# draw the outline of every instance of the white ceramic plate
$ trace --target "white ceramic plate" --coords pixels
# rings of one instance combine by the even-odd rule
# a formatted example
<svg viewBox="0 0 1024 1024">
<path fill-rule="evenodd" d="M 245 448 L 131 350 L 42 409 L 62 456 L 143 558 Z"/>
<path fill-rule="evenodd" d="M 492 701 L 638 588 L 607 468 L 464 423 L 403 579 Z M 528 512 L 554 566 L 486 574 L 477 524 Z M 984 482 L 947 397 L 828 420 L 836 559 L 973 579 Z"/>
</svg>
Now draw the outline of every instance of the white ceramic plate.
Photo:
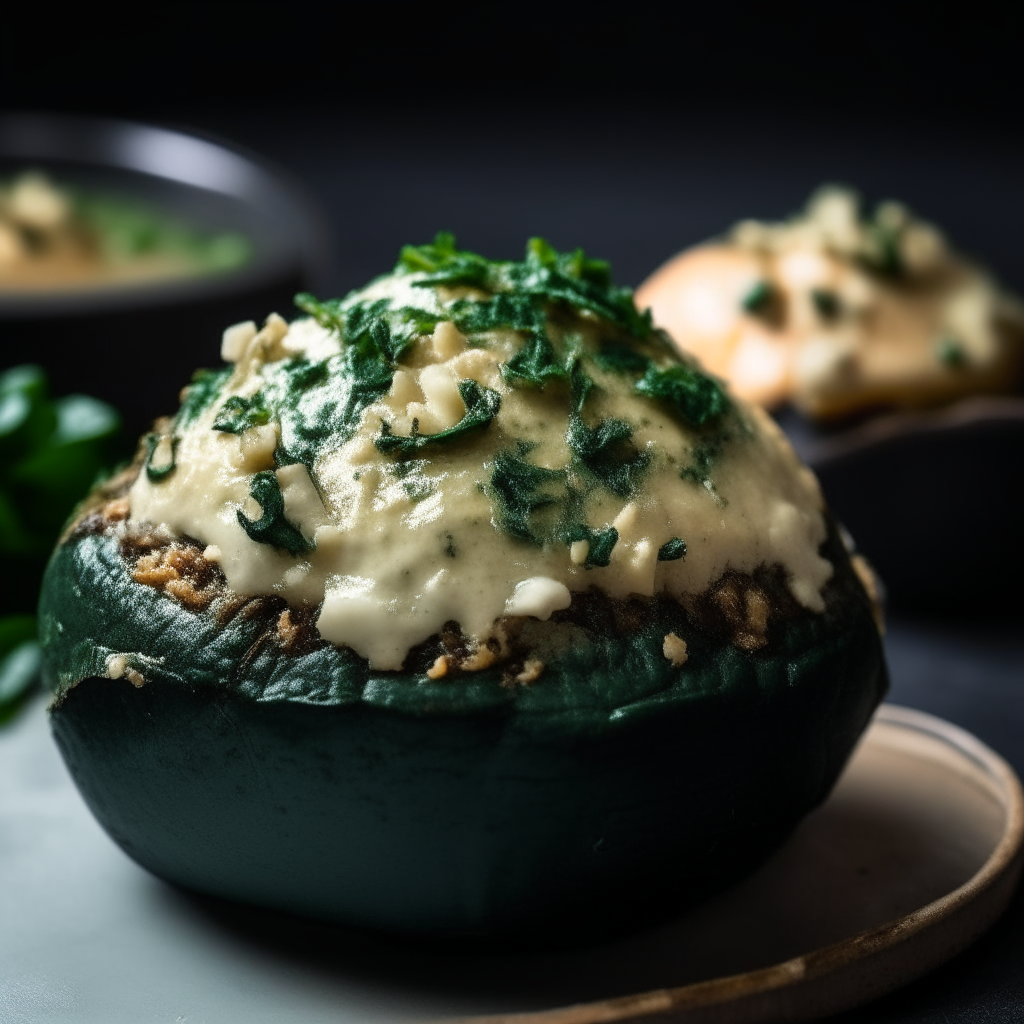
<svg viewBox="0 0 1024 1024">
<path fill-rule="evenodd" d="M 670 925 L 598 947 L 558 951 L 457 949 L 405 944 L 190 897 L 154 879 L 124 856 L 94 823 L 72 786 L 50 740 L 41 703 L 0 734 L 0 1022 L 95 1024 L 271 1024 L 455 1018 L 526 1024 L 586 1024 L 617 1021 L 755 1022 L 809 1020 L 874 998 L 943 963 L 977 938 L 1005 908 L 1020 874 L 1024 813 L 1020 784 L 1005 762 L 969 734 L 932 716 L 884 705 L 830 799 L 804 822 L 783 849 L 750 878 Z"/>
</svg>

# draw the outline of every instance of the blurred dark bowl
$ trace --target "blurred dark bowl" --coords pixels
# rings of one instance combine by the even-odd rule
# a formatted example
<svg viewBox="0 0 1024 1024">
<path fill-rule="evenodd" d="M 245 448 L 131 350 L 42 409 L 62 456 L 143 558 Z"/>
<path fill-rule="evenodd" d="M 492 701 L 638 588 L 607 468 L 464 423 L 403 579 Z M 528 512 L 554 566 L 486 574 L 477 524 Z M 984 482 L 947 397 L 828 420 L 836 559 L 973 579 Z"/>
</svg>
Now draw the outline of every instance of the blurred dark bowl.
<svg viewBox="0 0 1024 1024">
<path fill-rule="evenodd" d="M 893 606 L 901 611 L 989 618 L 1019 611 L 1024 605 L 1019 583 L 1024 567 L 1024 544 L 1020 537 L 1024 511 L 1024 397 L 976 397 L 930 412 L 877 415 L 844 430 L 823 431 L 788 409 L 778 417 L 798 452 L 816 472 L 832 511 L 882 577 Z"/>
<path fill-rule="evenodd" d="M 323 218 L 296 184 L 258 159 L 219 143 L 168 129 L 120 121 L 39 114 L 0 115 L 0 179 L 26 169 L 43 169 L 60 182 L 146 204 L 206 232 L 241 232 L 252 244 L 252 258 L 241 268 L 169 280 L 65 292 L 0 294 L 1 368 L 24 362 L 38 362 L 49 372 L 53 393 L 85 392 L 107 400 L 121 410 L 129 435 L 145 429 L 155 414 L 176 409 L 178 393 L 196 367 L 218 364 L 220 336 L 225 327 L 240 320 L 261 319 L 273 310 L 288 315 L 295 292 L 319 287 L 327 270 L 327 241 Z"/>
</svg>

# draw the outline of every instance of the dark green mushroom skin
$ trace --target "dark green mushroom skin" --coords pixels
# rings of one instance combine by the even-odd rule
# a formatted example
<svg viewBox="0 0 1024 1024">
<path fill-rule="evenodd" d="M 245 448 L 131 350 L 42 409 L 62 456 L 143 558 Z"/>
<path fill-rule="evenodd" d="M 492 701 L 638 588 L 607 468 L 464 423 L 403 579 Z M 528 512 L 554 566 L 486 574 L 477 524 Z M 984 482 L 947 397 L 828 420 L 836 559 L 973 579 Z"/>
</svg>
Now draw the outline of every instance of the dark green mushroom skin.
<svg viewBox="0 0 1024 1024">
<path fill-rule="evenodd" d="M 662 918 L 715 892 L 763 860 L 829 792 L 887 686 L 886 668 L 868 600 L 833 530 L 822 551 L 836 566 L 823 615 L 800 612 L 770 626 L 766 648 L 746 652 L 699 625 L 673 600 L 646 601 L 627 633 L 602 632 L 597 611 L 577 629 L 577 638 L 532 686 L 509 685 L 500 667 L 432 682 L 422 671 L 374 672 L 350 650 L 318 642 L 287 651 L 273 637 L 281 605 L 272 600 L 191 612 L 157 589 L 134 582 L 112 533 L 82 531 L 57 548 L 46 573 L 39 612 L 46 675 L 56 695 L 50 709 L 53 733 L 72 776 L 96 818 L 128 855 L 160 877 L 200 892 L 359 927 L 432 936 L 529 937 L 530 941 L 612 932 Z M 689 660 L 675 668 L 661 650 L 669 630 L 688 640 Z M 107 657 L 126 651 L 137 680 L 105 678 Z"/>
</svg>

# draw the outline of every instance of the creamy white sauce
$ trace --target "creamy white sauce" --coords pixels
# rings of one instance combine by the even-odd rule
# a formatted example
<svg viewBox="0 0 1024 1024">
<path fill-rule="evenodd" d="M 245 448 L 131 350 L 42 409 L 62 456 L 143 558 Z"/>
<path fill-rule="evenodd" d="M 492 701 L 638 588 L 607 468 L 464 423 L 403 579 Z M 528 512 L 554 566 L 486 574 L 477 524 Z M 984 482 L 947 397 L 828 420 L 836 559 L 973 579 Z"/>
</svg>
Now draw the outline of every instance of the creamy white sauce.
<svg viewBox="0 0 1024 1024">
<path fill-rule="evenodd" d="M 546 618 L 569 603 L 571 593 L 596 586 L 612 597 L 666 593 L 683 598 L 700 594 L 726 570 L 750 571 L 765 563 L 785 567 L 795 599 L 814 612 L 824 609 L 820 590 L 834 570 L 817 552 L 826 535 L 819 487 L 775 425 L 760 411 L 741 405 L 709 488 L 680 477 L 696 436 L 655 401 L 633 395 L 631 378 L 594 372 L 597 388 L 586 403 L 587 420 L 619 415 L 634 424 L 633 442 L 651 455 L 638 495 L 622 499 L 598 487 L 586 505 L 586 523 L 595 531 L 614 525 L 619 535 L 607 567 L 586 568 L 587 542 L 532 546 L 496 528 L 488 492 L 495 454 L 519 441 L 531 442 L 530 462 L 555 470 L 570 466 L 566 396 L 508 386 L 498 369 L 523 343 L 513 331 L 495 331 L 471 346 L 447 320 L 404 355 L 389 394 L 364 410 L 359 427 L 349 441 L 318 456 L 311 475 L 299 465 L 276 469 L 288 519 L 316 549 L 296 557 L 250 539 L 238 523 L 238 511 L 256 520 L 262 511 L 249 494 L 253 473 L 272 468 L 278 428 L 272 423 L 237 436 L 211 429 L 220 407 L 230 395 L 250 396 L 259 390 L 264 364 L 300 353 L 318 360 L 338 351 L 339 341 L 311 320 L 300 320 L 284 331 L 279 317 L 258 333 L 245 323 L 226 332 L 224 350 L 237 364 L 225 392 L 180 436 L 174 472 L 155 484 L 143 472 L 131 490 L 131 520 L 155 523 L 205 544 L 238 594 L 280 594 L 293 605 L 322 606 L 316 625 L 326 640 L 351 647 L 377 669 L 400 669 L 410 647 L 435 634 L 451 619 L 479 641 L 491 636 L 496 620 L 506 614 Z M 429 450 L 412 489 L 395 471 L 396 461 L 373 446 L 384 419 L 396 434 L 409 435 L 415 417 L 421 433 L 432 433 L 456 423 L 466 411 L 456 384 L 469 378 L 500 393 L 502 407 L 490 425 L 459 446 Z M 397 304 L 438 305 L 428 289 L 412 289 L 404 277 L 377 280 L 362 296 L 400 295 Z M 676 561 L 658 561 L 659 547 L 677 536 L 685 540 L 688 554 Z"/>
</svg>

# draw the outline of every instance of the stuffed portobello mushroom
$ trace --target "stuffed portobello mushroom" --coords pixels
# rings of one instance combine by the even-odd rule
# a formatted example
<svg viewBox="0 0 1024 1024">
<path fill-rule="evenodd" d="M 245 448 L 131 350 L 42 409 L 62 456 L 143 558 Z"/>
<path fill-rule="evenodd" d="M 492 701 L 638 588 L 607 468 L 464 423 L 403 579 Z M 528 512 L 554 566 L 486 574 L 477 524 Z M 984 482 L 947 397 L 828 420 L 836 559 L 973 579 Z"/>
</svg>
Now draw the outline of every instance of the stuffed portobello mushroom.
<svg viewBox="0 0 1024 1024">
<path fill-rule="evenodd" d="M 608 265 L 531 240 L 523 262 L 491 262 L 439 235 L 433 244 L 403 249 L 395 270 L 342 300 L 297 299 L 307 318 L 235 325 L 223 334 L 224 369 L 196 373 L 175 417 L 157 421 L 131 466 L 96 489 L 69 525 L 47 569 L 39 613 L 54 733 L 70 772 L 99 821 L 129 855 L 162 878 L 204 893 L 375 929 L 430 935 L 549 935 L 630 927 L 702 898 L 764 859 L 829 791 L 888 684 L 868 572 L 845 549 L 813 478 L 766 415 L 736 400 L 636 310 L 630 291 L 611 284 Z"/>
<path fill-rule="evenodd" d="M 1018 392 L 1024 382 L 1024 307 L 984 270 L 956 251 L 935 226 L 915 216 L 902 203 L 883 202 L 869 212 L 851 190 L 831 186 L 816 191 L 802 213 L 778 224 L 746 219 L 722 238 L 679 253 L 649 277 L 636 294 L 685 351 L 697 355 L 706 367 L 728 379 L 735 394 L 771 408 L 789 402 L 812 420 L 831 421 L 888 408 L 911 409 L 942 405 L 968 396 Z"/>
</svg>

